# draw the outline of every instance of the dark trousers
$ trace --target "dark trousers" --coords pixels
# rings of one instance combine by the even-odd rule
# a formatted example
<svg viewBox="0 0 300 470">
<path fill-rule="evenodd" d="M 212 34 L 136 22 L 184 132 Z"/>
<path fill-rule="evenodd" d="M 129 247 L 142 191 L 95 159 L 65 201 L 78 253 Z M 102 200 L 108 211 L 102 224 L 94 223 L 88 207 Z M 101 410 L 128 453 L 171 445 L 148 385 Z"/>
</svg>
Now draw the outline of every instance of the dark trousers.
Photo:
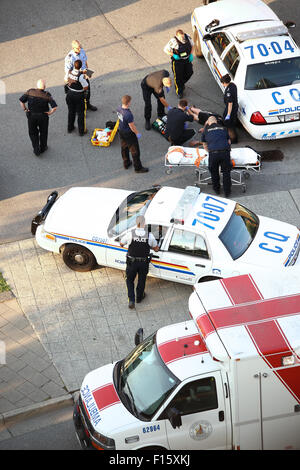
<svg viewBox="0 0 300 470">
<path fill-rule="evenodd" d="M 220 176 L 219 172 L 220 167 L 223 175 L 223 185 L 225 196 L 229 195 L 231 191 L 231 177 L 230 173 L 232 167 L 230 157 L 230 150 L 223 150 L 225 151 L 213 152 L 209 152 L 209 169 L 211 176 L 213 188 L 216 192 L 220 192 Z"/>
<path fill-rule="evenodd" d="M 29 136 L 31 140 L 34 152 L 37 153 L 42 152 L 46 149 L 47 145 L 48 134 L 49 116 L 45 113 L 34 113 L 30 111 L 26 113 L 28 121 L 28 128 Z"/>
<path fill-rule="evenodd" d="M 174 79 L 175 90 L 177 95 L 181 95 L 183 93 L 185 84 L 190 78 L 193 74 L 193 66 L 191 62 L 190 63 L 188 59 L 182 60 L 178 60 L 172 59 L 172 68 Z"/>
<path fill-rule="evenodd" d="M 144 116 L 146 120 L 151 120 L 152 108 L 151 100 L 152 94 L 154 95 L 157 101 L 157 116 L 161 118 L 165 115 L 165 112 L 164 107 L 154 89 L 148 86 L 145 79 L 144 78 L 142 82 L 141 83 L 142 92 L 145 105 L 144 108 Z M 164 98 L 164 93 L 163 96 Z"/>
<path fill-rule="evenodd" d="M 238 139 L 237 138 L 236 125 L 237 127 L 237 112 L 233 111 L 232 112 L 229 120 L 225 120 L 225 118 L 227 114 L 227 108 L 226 108 L 223 114 L 223 116 L 224 124 L 228 131 L 229 136 L 231 140 L 231 143 L 237 143 Z"/>
<path fill-rule="evenodd" d="M 119 132 L 121 147 L 121 153 L 123 161 L 124 168 L 128 168 L 130 164 L 130 152 L 132 157 L 134 168 L 135 170 L 139 170 L 142 166 L 140 159 L 140 150 L 138 140 L 135 133 L 132 132 L 128 133 L 122 133 L 120 130 Z"/>
<path fill-rule="evenodd" d="M 84 133 L 86 129 L 86 104 L 84 98 L 83 92 L 76 92 L 68 91 L 66 97 L 66 101 L 68 108 L 68 131 L 72 131 L 74 128 L 74 126 L 76 115 L 78 116 L 78 129 L 80 134 Z"/>
<path fill-rule="evenodd" d="M 195 130 L 193 129 L 184 129 L 183 133 L 179 136 L 174 137 L 174 138 L 170 136 L 168 140 L 169 140 L 172 145 L 182 145 L 188 140 L 192 138 L 195 134 Z"/>
<path fill-rule="evenodd" d="M 127 261 L 126 274 L 126 282 L 128 294 L 129 301 L 135 302 L 135 298 L 134 283 L 136 277 L 138 274 L 138 281 L 136 289 L 136 297 L 138 301 L 141 301 L 143 297 L 146 281 L 147 276 L 149 269 L 149 263 L 144 261 L 135 261 L 131 263 Z"/>
</svg>

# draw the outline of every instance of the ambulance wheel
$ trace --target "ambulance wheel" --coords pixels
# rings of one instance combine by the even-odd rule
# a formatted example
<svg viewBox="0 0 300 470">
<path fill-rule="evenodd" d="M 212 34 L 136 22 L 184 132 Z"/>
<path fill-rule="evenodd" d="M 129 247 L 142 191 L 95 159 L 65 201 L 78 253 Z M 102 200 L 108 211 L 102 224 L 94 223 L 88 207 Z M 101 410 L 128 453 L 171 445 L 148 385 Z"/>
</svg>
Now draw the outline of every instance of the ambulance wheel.
<svg viewBox="0 0 300 470">
<path fill-rule="evenodd" d="M 86 272 L 92 270 L 96 265 L 96 260 L 94 256 L 91 251 L 84 247 L 79 245 L 73 244 L 66 244 L 63 253 L 63 260 L 67 266 L 71 269 L 75 271 L 82 272 Z"/>
<path fill-rule="evenodd" d="M 202 50 L 201 48 L 199 35 L 197 29 L 194 29 L 193 38 L 195 54 L 197 57 L 201 58 L 203 57 Z"/>
</svg>

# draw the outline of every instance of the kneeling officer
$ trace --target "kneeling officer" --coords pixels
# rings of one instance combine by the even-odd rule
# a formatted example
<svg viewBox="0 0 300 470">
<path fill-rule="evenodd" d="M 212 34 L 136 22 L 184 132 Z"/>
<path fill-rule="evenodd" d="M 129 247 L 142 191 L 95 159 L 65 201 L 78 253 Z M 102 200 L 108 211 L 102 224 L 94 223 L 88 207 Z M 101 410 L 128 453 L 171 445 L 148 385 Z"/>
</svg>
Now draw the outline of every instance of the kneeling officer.
<svg viewBox="0 0 300 470">
<path fill-rule="evenodd" d="M 136 299 L 137 303 L 141 302 L 145 296 L 144 288 L 145 290 L 146 279 L 149 269 L 149 264 L 151 259 L 150 248 L 157 252 L 159 247 L 154 236 L 151 232 L 147 233 L 145 229 L 145 220 L 144 216 L 137 216 L 136 220 L 137 228 L 121 239 L 120 244 L 121 246 L 128 245 L 126 276 L 126 281 L 128 293 L 129 304 L 129 308 L 132 309 L 135 307 L 135 300 L 134 281 L 137 274 L 138 274 L 138 281 L 136 291 Z"/>
</svg>

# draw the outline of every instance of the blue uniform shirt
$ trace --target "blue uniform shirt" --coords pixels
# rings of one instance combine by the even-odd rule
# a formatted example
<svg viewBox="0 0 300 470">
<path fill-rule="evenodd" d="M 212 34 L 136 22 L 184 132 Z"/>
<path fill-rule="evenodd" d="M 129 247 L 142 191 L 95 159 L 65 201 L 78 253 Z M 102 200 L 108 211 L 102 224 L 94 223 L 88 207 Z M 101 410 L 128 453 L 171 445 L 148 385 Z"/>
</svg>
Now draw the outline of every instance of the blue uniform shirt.
<svg viewBox="0 0 300 470">
<path fill-rule="evenodd" d="M 129 108 L 122 108 L 121 106 L 117 109 L 117 113 L 119 120 L 119 130 L 122 132 L 127 133 L 132 132 L 128 124 L 134 122 L 134 118 L 132 113 Z"/>
<path fill-rule="evenodd" d="M 80 54 L 76 54 L 72 49 L 65 58 L 65 74 L 66 74 L 71 70 L 73 69 L 74 63 L 77 60 L 81 60 L 82 64 L 82 65 L 81 69 L 84 70 L 88 67 L 86 67 L 87 57 L 85 52 L 82 48 L 79 53 Z"/>
<path fill-rule="evenodd" d="M 228 132 L 226 128 L 217 123 L 214 123 L 205 127 L 202 136 L 202 142 L 206 142 L 208 147 L 209 152 L 221 150 L 229 150 L 230 146 L 228 142 L 229 137 Z"/>
</svg>

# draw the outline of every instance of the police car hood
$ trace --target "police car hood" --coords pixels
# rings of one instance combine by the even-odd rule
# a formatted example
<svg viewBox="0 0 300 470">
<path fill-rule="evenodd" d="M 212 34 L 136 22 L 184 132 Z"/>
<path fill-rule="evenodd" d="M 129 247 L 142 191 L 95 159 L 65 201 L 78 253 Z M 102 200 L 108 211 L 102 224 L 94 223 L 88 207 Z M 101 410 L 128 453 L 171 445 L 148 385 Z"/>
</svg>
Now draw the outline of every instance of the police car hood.
<svg viewBox="0 0 300 470">
<path fill-rule="evenodd" d="M 117 208 L 121 203 L 131 192 L 125 190 L 105 188 L 87 187 L 74 187 L 65 192 L 55 203 L 52 207 L 46 219 L 44 227 L 47 232 L 62 234 L 79 238 L 89 238 L 94 235 L 107 237 L 107 229 L 112 218 Z"/>
<path fill-rule="evenodd" d="M 265 217 L 259 216 L 259 227 L 254 239 L 246 251 L 237 261 L 240 263 L 252 264 L 264 267 L 282 267 L 287 266 L 291 263 L 293 258 L 296 256 L 300 246 L 300 233 L 297 227 L 287 223 Z"/>
<path fill-rule="evenodd" d="M 113 381 L 113 371 L 116 364 L 109 364 L 92 371 L 86 375 L 83 381 L 80 392 L 86 413 L 92 425 L 96 431 L 107 437 L 113 437 L 113 433 L 120 432 L 124 426 L 127 431 L 132 426 L 136 426 L 140 421 L 131 414 L 123 404 L 119 397 Z"/>
</svg>

